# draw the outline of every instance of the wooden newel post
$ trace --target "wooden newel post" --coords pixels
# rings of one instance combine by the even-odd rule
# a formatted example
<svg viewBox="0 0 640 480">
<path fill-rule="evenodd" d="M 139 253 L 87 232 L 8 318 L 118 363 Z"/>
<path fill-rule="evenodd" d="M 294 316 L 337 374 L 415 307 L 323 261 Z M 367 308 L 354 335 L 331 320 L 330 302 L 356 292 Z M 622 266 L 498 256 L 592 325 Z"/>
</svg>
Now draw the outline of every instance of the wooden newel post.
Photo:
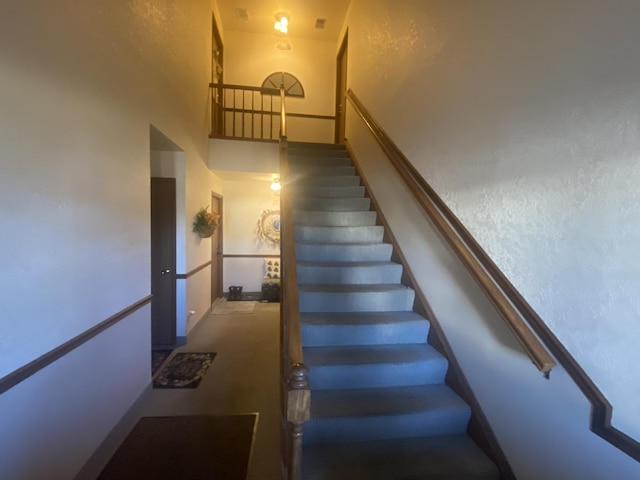
<svg viewBox="0 0 640 480">
<path fill-rule="evenodd" d="M 310 416 L 310 391 L 308 379 L 308 368 L 303 364 L 293 364 L 291 368 L 288 380 L 287 391 L 287 424 L 289 451 L 287 456 L 289 460 L 288 471 L 288 480 L 300 480 L 301 476 L 302 449 L 303 429 L 304 422 L 308 420 Z"/>
</svg>

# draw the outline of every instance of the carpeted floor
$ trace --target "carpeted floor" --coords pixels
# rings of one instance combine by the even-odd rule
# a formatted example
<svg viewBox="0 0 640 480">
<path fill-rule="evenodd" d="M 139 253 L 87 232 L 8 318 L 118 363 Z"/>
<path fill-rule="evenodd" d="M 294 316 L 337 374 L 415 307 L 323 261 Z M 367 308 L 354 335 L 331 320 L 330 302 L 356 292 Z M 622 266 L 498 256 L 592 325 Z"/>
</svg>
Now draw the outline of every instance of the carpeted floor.
<svg viewBox="0 0 640 480">
<path fill-rule="evenodd" d="M 97 480 L 139 480 L 143 479 L 164 480 L 246 480 L 249 462 L 251 457 L 253 440 L 257 422 L 257 414 L 243 415 L 213 416 L 207 415 L 160 417 L 143 417 L 136 425 L 99 476 Z"/>
<path fill-rule="evenodd" d="M 224 298 L 218 298 L 213 304 L 211 313 L 215 315 L 236 314 L 244 313 L 249 314 L 253 314 L 256 305 L 256 301 L 229 301 Z"/>
<path fill-rule="evenodd" d="M 179 352 L 167 363 L 159 374 L 153 379 L 153 388 L 196 388 L 200 383 L 204 374 L 205 374 L 217 353 L 209 352 L 203 353 Z"/>
</svg>

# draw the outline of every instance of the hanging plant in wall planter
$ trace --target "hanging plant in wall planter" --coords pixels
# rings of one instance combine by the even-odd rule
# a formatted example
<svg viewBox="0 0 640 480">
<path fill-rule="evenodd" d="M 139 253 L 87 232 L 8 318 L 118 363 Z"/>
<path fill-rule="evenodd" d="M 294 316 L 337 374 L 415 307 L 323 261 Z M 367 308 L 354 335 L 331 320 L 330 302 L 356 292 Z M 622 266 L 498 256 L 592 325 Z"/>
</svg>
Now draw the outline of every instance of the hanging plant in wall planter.
<svg viewBox="0 0 640 480">
<path fill-rule="evenodd" d="M 217 213 L 208 212 L 208 206 L 200 208 L 196 215 L 192 231 L 198 234 L 201 238 L 208 238 L 212 236 L 216 228 L 219 224 L 220 215 Z"/>
</svg>

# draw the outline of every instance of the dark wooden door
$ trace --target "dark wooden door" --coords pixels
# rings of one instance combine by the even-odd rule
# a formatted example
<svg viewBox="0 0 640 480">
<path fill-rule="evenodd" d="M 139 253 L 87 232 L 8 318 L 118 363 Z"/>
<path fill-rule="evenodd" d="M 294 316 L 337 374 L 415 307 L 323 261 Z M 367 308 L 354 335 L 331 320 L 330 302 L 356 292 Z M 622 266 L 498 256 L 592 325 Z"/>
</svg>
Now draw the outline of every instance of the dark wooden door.
<svg viewBox="0 0 640 480">
<path fill-rule="evenodd" d="M 211 212 L 216 213 L 220 215 L 219 224 L 211 238 L 211 261 L 211 302 L 222 296 L 222 226 L 222 199 L 212 193 L 211 208 Z"/>
<path fill-rule="evenodd" d="M 151 178 L 151 292 L 153 296 L 151 308 L 152 322 L 152 346 L 159 346 L 175 345 L 176 340 L 176 284 L 175 275 L 176 253 L 176 181 L 172 178 Z"/>
<path fill-rule="evenodd" d="M 346 115 L 346 101 L 347 79 L 348 36 L 348 31 L 345 36 L 337 57 L 337 65 L 336 98 L 335 143 L 344 143 L 345 137 Z"/>
</svg>

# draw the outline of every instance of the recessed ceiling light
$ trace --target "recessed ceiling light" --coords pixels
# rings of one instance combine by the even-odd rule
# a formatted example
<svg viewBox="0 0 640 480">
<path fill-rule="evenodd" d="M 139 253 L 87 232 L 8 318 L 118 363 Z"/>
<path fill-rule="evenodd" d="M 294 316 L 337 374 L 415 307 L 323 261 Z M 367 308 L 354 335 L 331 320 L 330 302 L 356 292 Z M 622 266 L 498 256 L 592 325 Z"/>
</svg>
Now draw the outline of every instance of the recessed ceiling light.
<svg viewBox="0 0 640 480">
<path fill-rule="evenodd" d="M 315 24 L 315 28 L 320 29 L 324 29 L 326 24 L 326 19 L 317 18 Z"/>
</svg>

